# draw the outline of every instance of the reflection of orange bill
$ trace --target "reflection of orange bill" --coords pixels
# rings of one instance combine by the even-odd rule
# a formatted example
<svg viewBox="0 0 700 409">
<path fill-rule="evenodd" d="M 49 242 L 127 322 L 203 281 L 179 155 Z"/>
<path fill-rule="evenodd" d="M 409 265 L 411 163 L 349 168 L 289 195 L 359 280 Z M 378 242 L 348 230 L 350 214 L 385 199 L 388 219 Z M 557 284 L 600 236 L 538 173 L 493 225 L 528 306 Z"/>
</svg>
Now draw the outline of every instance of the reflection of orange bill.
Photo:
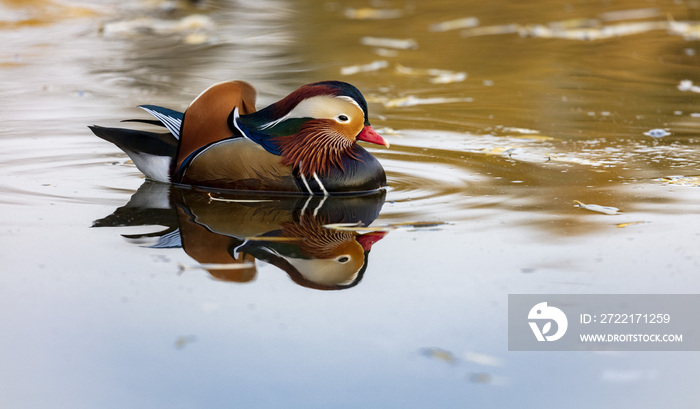
<svg viewBox="0 0 700 409">
<path fill-rule="evenodd" d="M 356 239 L 362 246 L 365 251 L 371 250 L 371 246 L 386 236 L 389 233 L 386 231 L 376 231 L 374 232 L 366 233 L 358 236 Z"/>
</svg>

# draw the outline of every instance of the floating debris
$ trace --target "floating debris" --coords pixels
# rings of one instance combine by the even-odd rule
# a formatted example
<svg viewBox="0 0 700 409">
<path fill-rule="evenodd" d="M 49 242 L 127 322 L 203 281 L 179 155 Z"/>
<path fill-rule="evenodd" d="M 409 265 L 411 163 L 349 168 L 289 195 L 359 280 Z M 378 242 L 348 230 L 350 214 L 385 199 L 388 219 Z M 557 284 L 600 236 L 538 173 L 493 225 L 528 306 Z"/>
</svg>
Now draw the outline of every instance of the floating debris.
<svg viewBox="0 0 700 409">
<path fill-rule="evenodd" d="M 399 51 L 393 49 L 381 48 L 375 48 L 371 51 L 381 57 L 390 58 L 392 58 L 398 56 L 399 52 Z"/>
<path fill-rule="evenodd" d="M 492 382 L 492 378 L 491 374 L 483 372 L 479 372 L 477 373 L 473 373 L 469 375 L 469 381 L 472 383 L 484 384 L 488 384 Z"/>
<path fill-rule="evenodd" d="M 362 72 L 367 72 L 376 71 L 388 67 L 389 63 L 383 60 L 379 60 L 367 64 L 361 65 L 357 65 L 342 67 L 340 71 L 341 75 L 351 75 L 356 74 Z"/>
<path fill-rule="evenodd" d="M 598 40 L 644 33 L 657 30 L 664 30 L 668 28 L 668 22 L 640 22 L 638 23 L 624 23 L 596 28 L 574 28 L 570 29 L 564 28 L 559 28 L 555 25 L 550 24 L 549 26 L 541 25 L 526 26 L 519 30 L 519 35 L 541 38 L 552 38 L 572 40 Z"/>
<path fill-rule="evenodd" d="M 610 215 L 616 215 L 620 214 L 620 210 L 618 208 L 609 206 L 602 206 L 594 204 L 586 204 L 581 202 L 577 200 L 574 200 L 577 204 L 573 206 L 588 210 L 605 214 Z"/>
<path fill-rule="evenodd" d="M 395 65 L 395 70 L 397 74 L 406 75 L 414 75 L 418 76 L 423 75 L 430 75 L 429 73 L 430 69 L 422 69 L 409 67 L 399 64 Z"/>
<path fill-rule="evenodd" d="M 475 17 L 466 17 L 433 24 L 429 26 L 429 30 L 435 32 L 441 32 L 453 30 L 458 29 L 463 29 L 468 28 L 477 27 L 480 23 L 479 19 Z"/>
<path fill-rule="evenodd" d="M 622 10 L 602 13 L 598 16 L 601 20 L 608 21 L 636 20 L 647 19 L 651 18 L 658 17 L 660 14 L 659 10 L 654 8 L 646 8 L 644 9 Z"/>
<path fill-rule="evenodd" d="M 558 30 L 583 29 L 581 28 L 595 28 L 600 27 L 600 23 L 598 20 L 589 18 L 574 18 L 558 21 L 548 23 L 547 26 L 553 29 Z"/>
<path fill-rule="evenodd" d="M 663 129 L 657 129 L 651 129 L 643 134 L 654 138 L 660 138 L 666 136 L 671 135 L 671 133 Z"/>
<path fill-rule="evenodd" d="M 598 161 L 594 161 L 589 159 L 577 157 L 564 157 L 552 154 L 545 154 L 548 161 L 567 163 L 571 163 L 576 164 L 590 166 L 600 166 L 611 163 L 611 162 Z"/>
<path fill-rule="evenodd" d="M 485 148 L 479 152 L 489 155 L 509 155 L 515 150 L 522 147 L 523 146 L 497 146 L 499 147 L 489 148 Z"/>
<path fill-rule="evenodd" d="M 460 82 L 464 81 L 467 77 L 467 72 L 445 72 L 433 77 L 429 79 L 429 83 L 430 82 L 434 84 L 444 84 L 451 83 Z"/>
<path fill-rule="evenodd" d="M 662 181 L 669 184 L 685 186 L 698 187 L 700 186 L 700 176 L 671 176 L 667 177 L 663 177 L 656 180 Z"/>
<path fill-rule="evenodd" d="M 350 19 L 365 20 L 390 19 L 398 18 L 402 16 L 402 11 L 399 9 L 386 9 L 364 8 L 349 8 L 344 11 L 345 17 Z"/>
<path fill-rule="evenodd" d="M 456 364 L 457 360 L 456 356 L 451 352 L 447 350 L 439 348 L 433 347 L 428 348 L 424 348 L 421 350 L 421 354 L 429 358 L 439 360 L 451 364 Z"/>
<path fill-rule="evenodd" d="M 448 103 L 471 102 L 474 100 L 470 97 L 460 98 L 432 97 L 434 98 L 420 98 L 413 95 L 409 96 L 381 101 L 386 108 L 405 107 L 418 105 L 439 104 Z"/>
<path fill-rule="evenodd" d="M 506 25 L 500 25 L 481 27 L 477 27 L 470 29 L 465 30 L 461 32 L 461 37 L 471 37 L 491 35 L 513 34 L 518 32 L 522 27 L 517 24 L 510 24 Z"/>
<path fill-rule="evenodd" d="M 514 127 L 496 126 L 496 130 L 497 129 L 503 132 L 509 133 L 511 132 L 530 135 L 531 134 L 539 134 L 540 132 L 541 131 L 537 130 L 525 128 Z"/>
<path fill-rule="evenodd" d="M 521 139 L 522 140 L 545 141 L 556 140 L 556 138 L 548 136 L 541 135 L 539 130 L 517 127 L 511 127 L 500 125 L 496 125 L 498 126 L 486 128 L 485 131 L 490 132 L 495 136 Z"/>
<path fill-rule="evenodd" d="M 544 24 L 526 25 L 512 24 L 481 27 L 476 27 L 462 31 L 461 36 L 466 37 L 509 34 L 517 33 L 521 36 L 526 37 L 563 39 L 570 40 L 598 40 L 644 33 L 652 31 L 669 29 L 670 22 L 665 21 L 629 22 L 603 26 L 598 19 L 572 19 Z M 700 33 L 700 27 L 679 26 L 676 30 L 686 33 Z M 605 18 L 609 21 L 617 18 L 612 15 L 613 19 Z"/>
<path fill-rule="evenodd" d="M 529 134 L 526 134 L 522 135 L 510 135 L 511 138 L 515 138 L 528 140 L 541 141 L 550 141 L 557 140 L 556 138 L 548 136 L 543 135 Z"/>
<path fill-rule="evenodd" d="M 687 40 L 695 40 L 700 39 L 700 23 L 696 22 L 681 22 L 669 21 L 669 31 L 674 34 L 678 34 L 683 36 Z"/>
<path fill-rule="evenodd" d="M 618 228 L 623 228 L 634 225 L 648 223 L 644 221 L 636 221 L 638 222 L 634 222 L 620 223 L 615 226 Z"/>
<path fill-rule="evenodd" d="M 414 50 L 418 48 L 418 44 L 415 40 L 411 39 L 395 39 L 389 38 L 367 37 L 362 37 L 360 41 L 362 45 L 387 48 L 406 50 Z"/>
<path fill-rule="evenodd" d="M 700 93 L 700 86 L 694 85 L 692 81 L 690 80 L 683 80 L 678 84 L 678 89 L 685 92 L 689 91 L 693 92 Z"/>
<path fill-rule="evenodd" d="M 444 84 L 464 81 L 467 77 L 467 72 L 457 72 L 449 70 L 437 69 L 420 69 L 408 67 L 398 64 L 397 63 L 395 69 L 398 74 L 405 75 L 426 76 L 430 76 L 429 82 L 437 84 Z"/>
<path fill-rule="evenodd" d="M 182 349 L 189 344 L 195 342 L 197 339 L 197 337 L 193 335 L 188 335 L 184 336 L 180 336 L 176 338 L 174 345 L 176 349 L 180 350 Z"/>
</svg>

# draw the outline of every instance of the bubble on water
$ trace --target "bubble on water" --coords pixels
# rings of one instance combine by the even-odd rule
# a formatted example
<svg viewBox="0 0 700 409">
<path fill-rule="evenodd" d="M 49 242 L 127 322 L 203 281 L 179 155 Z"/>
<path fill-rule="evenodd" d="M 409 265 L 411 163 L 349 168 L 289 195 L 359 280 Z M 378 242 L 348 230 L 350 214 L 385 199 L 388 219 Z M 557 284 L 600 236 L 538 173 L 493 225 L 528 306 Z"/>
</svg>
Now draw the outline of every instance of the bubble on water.
<svg viewBox="0 0 700 409">
<path fill-rule="evenodd" d="M 700 93 L 700 86 L 694 85 L 692 81 L 690 80 L 682 80 L 677 87 L 680 91 L 687 92 L 689 91 L 694 92 Z"/>
<path fill-rule="evenodd" d="M 656 129 L 652 129 L 644 133 L 644 135 L 645 135 L 656 138 L 660 138 L 666 136 L 671 135 L 671 133 L 663 129 L 657 128 Z"/>
</svg>

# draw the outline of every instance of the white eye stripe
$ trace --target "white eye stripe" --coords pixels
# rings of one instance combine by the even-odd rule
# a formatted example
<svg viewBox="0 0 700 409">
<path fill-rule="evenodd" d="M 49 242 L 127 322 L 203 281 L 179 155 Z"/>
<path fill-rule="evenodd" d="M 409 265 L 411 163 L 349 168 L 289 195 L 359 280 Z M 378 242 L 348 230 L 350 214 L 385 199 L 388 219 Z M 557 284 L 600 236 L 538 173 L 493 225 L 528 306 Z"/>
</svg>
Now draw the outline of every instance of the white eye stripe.
<svg viewBox="0 0 700 409">
<path fill-rule="evenodd" d="M 275 126 L 288 119 L 299 118 L 333 119 L 339 122 L 344 123 L 349 122 L 352 116 L 345 113 L 348 107 L 345 103 L 350 102 L 361 112 L 363 112 L 358 103 L 352 98 L 345 96 L 332 96 L 324 95 L 309 98 L 302 101 L 288 113 L 282 117 L 262 125 L 259 129 L 267 129 Z M 342 115 L 346 116 L 348 120 L 339 120 Z"/>
<path fill-rule="evenodd" d="M 352 98 L 347 96 L 337 96 L 337 98 L 342 99 L 346 101 L 350 102 L 353 104 L 362 111 L 363 111 L 362 109 L 355 99 Z"/>
</svg>

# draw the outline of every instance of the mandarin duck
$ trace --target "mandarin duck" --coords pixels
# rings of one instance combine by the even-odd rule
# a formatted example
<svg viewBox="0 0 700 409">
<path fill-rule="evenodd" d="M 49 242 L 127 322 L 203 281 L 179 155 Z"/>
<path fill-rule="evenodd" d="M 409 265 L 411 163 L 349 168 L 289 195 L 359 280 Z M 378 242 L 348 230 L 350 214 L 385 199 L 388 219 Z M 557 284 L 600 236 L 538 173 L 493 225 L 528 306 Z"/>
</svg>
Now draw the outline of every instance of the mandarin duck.
<svg viewBox="0 0 700 409">
<path fill-rule="evenodd" d="M 372 129 L 369 122 L 367 103 L 358 89 L 346 82 L 328 81 L 304 85 L 281 100 L 259 111 L 255 109 L 256 90 L 244 81 L 227 81 L 213 85 L 199 95 L 183 113 L 154 105 L 139 106 L 159 120 L 128 120 L 164 126 L 170 132 L 158 133 L 127 129 L 89 126 L 95 135 L 115 144 L 126 153 L 141 172 L 154 181 L 218 189 L 285 192 L 315 195 L 343 194 L 375 191 L 386 186 L 386 175 L 378 160 L 356 142 L 363 141 L 390 147 L 388 142 Z"/>
</svg>

